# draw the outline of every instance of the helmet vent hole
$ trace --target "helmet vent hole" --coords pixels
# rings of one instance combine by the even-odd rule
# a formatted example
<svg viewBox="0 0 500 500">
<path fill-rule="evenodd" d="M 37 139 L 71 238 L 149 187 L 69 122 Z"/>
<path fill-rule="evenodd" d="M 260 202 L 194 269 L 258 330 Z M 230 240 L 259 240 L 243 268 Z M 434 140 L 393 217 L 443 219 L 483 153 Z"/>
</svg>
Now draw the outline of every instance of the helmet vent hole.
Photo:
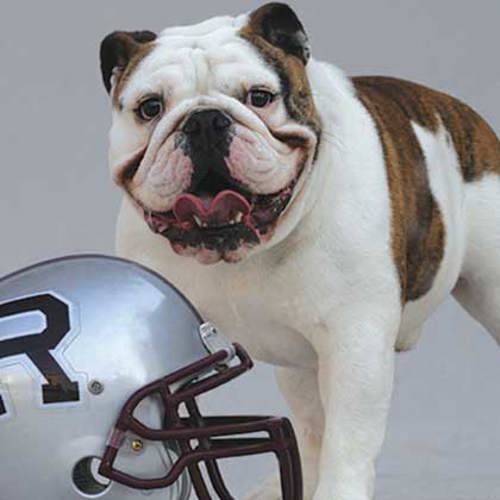
<svg viewBox="0 0 500 500">
<path fill-rule="evenodd" d="M 111 481 L 98 473 L 98 469 L 100 464 L 100 459 L 96 457 L 85 457 L 76 463 L 73 469 L 72 476 L 73 483 L 78 492 L 89 498 L 96 498 L 102 496 L 111 486 Z"/>
</svg>

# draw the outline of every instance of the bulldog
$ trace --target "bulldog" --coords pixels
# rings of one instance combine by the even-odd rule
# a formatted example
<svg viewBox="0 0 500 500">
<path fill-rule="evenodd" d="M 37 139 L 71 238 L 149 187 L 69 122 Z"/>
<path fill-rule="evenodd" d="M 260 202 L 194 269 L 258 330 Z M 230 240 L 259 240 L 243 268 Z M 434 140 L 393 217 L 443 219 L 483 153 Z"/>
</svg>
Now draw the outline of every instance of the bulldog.
<svg viewBox="0 0 500 500">
<path fill-rule="evenodd" d="M 234 341 L 242 342 L 257 358 L 276 365 L 277 380 L 293 412 L 303 460 L 305 498 L 317 500 L 369 500 L 374 494 L 374 462 L 382 445 L 393 383 L 395 351 L 409 350 L 417 342 L 424 321 L 450 293 L 500 342 L 500 144 L 495 132 L 471 108 L 452 97 L 412 82 L 381 76 L 348 77 L 336 67 L 312 58 L 307 36 L 297 15 L 286 4 L 272 3 L 237 17 L 217 17 L 192 26 L 168 28 L 159 34 L 146 31 L 112 33 L 103 40 L 100 53 L 103 81 L 112 101 L 112 125 L 110 133 L 110 165 L 114 180 L 125 192 L 117 227 L 117 253 L 157 270 L 187 294 L 199 309 Z M 278 488 L 271 482 L 253 496 L 259 500 L 279 498 Z"/>
</svg>

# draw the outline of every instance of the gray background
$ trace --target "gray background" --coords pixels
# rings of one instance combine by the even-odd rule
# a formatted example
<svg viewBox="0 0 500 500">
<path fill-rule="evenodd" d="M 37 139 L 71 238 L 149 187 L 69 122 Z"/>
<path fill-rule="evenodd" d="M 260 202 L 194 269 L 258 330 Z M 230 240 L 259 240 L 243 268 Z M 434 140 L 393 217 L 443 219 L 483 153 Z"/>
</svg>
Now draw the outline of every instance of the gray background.
<svg viewBox="0 0 500 500">
<path fill-rule="evenodd" d="M 0 20 L 0 153 L 1 157 L 0 206 L 1 249 L 0 274 L 40 259 L 82 251 L 113 252 L 114 224 L 120 196 L 108 177 L 106 158 L 109 105 L 100 80 L 97 56 L 99 40 L 112 29 L 160 29 L 164 26 L 191 23 L 216 14 L 237 13 L 256 7 L 256 2 L 228 0 L 195 1 L 91 0 L 76 2 L 46 0 L 37 2 L 3 2 Z M 422 343 L 414 352 L 399 356 L 395 396 L 386 443 L 379 464 L 378 500 L 492 500 L 500 498 L 500 351 L 484 331 L 449 299 L 428 323 Z M 500 126 L 499 0 L 341 1 L 318 3 L 306 0 L 293 2 L 311 37 L 315 56 L 336 63 L 351 74 L 389 74 L 419 81 L 462 98 L 487 118 L 498 133 Z M 286 412 L 286 407 L 277 390 L 270 367 L 260 366 L 252 374 L 213 396 L 211 406 L 225 408 L 229 400 L 235 411 Z M 274 464 L 265 459 L 230 466 L 238 496 L 268 474 Z"/>
</svg>

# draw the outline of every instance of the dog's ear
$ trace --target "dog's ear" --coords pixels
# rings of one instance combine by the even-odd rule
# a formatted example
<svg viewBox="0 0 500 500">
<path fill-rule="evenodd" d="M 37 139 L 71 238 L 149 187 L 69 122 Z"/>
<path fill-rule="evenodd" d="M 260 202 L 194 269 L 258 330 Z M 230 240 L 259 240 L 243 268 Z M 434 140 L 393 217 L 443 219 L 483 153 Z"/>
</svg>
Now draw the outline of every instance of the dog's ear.
<svg viewBox="0 0 500 500">
<path fill-rule="evenodd" d="M 250 14 L 250 25 L 253 32 L 260 36 L 273 45 L 278 47 L 287 53 L 297 56 L 306 65 L 310 56 L 310 47 L 307 35 L 302 24 L 291 7 L 283 3 L 267 3 Z"/>
<path fill-rule="evenodd" d="M 103 81 L 107 92 L 110 93 L 113 85 L 113 77 L 123 71 L 134 56 L 144 45 L 155 40 L 157 35 L 150 31 L 135 31 L 131 32 L 121 31 L 115 31 L 104 38 L 100 47 L 100 62 Z"/>
</svg>

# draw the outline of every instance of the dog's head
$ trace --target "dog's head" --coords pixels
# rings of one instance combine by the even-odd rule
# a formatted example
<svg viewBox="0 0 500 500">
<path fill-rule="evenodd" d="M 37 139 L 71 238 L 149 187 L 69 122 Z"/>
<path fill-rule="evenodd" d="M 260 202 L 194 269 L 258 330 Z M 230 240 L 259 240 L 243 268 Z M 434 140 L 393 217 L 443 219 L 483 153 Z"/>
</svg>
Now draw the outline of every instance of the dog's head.
<svg viewBox="0 0 500 500">
<path fill-rule="evenodd" d="M 114 179 L 127 193 L 151 229 L 167 238 L 177 253 L 194 256 L 203 263 L 240 261 L 251 250 L 270 245 L 286 236 L 294 224 L 284 223 L 301 190 L 316 155 L 320 133 L 320 124 L 306 72 L 309 55 L 308 40 L 301 23 L 293 11 L 285 4 L 271 3 L 247 15 L 214 18 L 194 26 L 170 28 L 157 35 L 148 31 L 112 33 L 103 40 L 101 47 L 101 66 L 104 83 L 113 102 L 113 122 L 110 134 L 110 163 Z"/>
</svg>

